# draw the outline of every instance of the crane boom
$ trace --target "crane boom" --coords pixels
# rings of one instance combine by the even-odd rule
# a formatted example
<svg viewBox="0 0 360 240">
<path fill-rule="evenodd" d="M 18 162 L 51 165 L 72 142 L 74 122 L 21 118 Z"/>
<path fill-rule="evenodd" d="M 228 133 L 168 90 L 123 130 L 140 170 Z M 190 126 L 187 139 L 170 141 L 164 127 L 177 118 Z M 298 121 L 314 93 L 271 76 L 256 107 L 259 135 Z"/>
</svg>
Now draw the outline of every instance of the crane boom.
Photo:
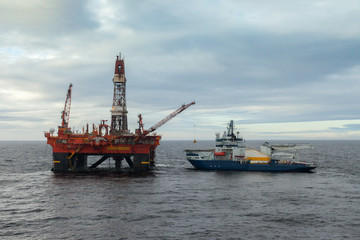
<svg viewBox="0 0 360 240">
<path fill-rule="evenodd" d="M 151 127 L 147 130 L 144 131 L 144 133 L 145 135 L 154 131 L 176 116 L 180 113 L 185 110 L 192 105 L 196 104 L 195 103 L 195 101 L 194 101 L 190 103 L 185 105 L 186 104 L 184 104 L 176 110 L 160 121 Z"/>
<path fill-rule="evenodd" d="M 65 102 L 64 111 L 63 109 L 61 117 L 62 121 L 62 125 L 61 126 L 65 128 L 69 128 L 68 127 L 70 112 L 71 102 L 71 98 L 72 84 L 70 83 L 67 94 Z"/>
</svg>

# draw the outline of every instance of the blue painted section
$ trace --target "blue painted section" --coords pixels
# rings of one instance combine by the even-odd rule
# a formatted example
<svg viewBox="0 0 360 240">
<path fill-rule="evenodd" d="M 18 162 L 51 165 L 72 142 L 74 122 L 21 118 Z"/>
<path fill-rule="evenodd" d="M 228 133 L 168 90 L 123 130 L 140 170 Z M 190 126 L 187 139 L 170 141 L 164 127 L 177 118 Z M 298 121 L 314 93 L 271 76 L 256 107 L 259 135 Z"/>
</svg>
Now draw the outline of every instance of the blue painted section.
<svg viewBox="0 0 360 240">
<path fill-rule="evenodd" d="M 205 170 L 217 170 L 240 171 L 254 171 L 277 172 L 308 172 L 315 168 L 309 166 L 298 164 L 278 164 L 273 161 L 269 164 L 258 164 L 240 163 L 235 161 L 229 160 L 188 160 L 196 169 Z"/>
</svg>

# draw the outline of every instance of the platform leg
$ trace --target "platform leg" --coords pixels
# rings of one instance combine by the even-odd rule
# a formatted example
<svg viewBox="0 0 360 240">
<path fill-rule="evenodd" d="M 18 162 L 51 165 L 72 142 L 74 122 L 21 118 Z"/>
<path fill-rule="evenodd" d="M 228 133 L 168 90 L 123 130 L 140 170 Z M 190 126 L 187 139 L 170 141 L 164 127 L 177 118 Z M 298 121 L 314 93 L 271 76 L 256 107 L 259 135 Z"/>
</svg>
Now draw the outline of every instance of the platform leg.
<svg viewBox="0 0 360 240">
<path fill-rule="evenodd" d="M 153 167 L 155 166 L 155 149 L 152 149 L 150 152 L 150 166 Z"/>
<path fill-rule="evenodd" d="M 69 154 L 67 153 L 59 153 L 53 152 L 53 169 L 51 169 L 55 172 L 64 172 L 68 171 L 70 167 L 69 163 L 69 159 L 68 158 Z"/>
<path fill-rule="evenodd" d="M 74 159 L 74 171 L 81 171 L 86 169 L 87 167 L 87 155 L 79 154 L 81 155 L 77 155 L 73 157 Z"/>
<path fill-rule="evenodd" d="M 124 157 L 113 157 L 113 158 L 115 161 L 115 169 L 116 171 L 120 171 L 121 169 L 121 162 L 123 158 Z"/>
<path fill-rule="evenodd" d="M 133 166 L 133 170 L 136 171 L 146 171 L 150 169 L 150 159 L 149 154 L 135 154 L 134 157 Z"/>
</svg>

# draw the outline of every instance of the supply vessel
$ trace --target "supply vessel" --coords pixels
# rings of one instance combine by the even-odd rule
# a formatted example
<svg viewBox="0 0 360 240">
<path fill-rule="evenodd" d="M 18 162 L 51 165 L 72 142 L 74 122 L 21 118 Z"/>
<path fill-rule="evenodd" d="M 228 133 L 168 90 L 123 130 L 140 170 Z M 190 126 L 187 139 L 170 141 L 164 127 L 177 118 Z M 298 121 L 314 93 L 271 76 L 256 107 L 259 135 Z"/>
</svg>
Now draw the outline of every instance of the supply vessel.
<svg viewBox="0 0 360 240">
<path fill-rule="evenodd" d="M 138 115 L 138 122 L 139 126 L 133 133 L 128 129 L 128 125 L 126 99 L 126 88 L 125 65 L 124 60 L 121 55 L 116 57 L 114 76 L 113 80 L 114 86 L 113 102 L 111 110 L 111 122 L 109 126 L 106 120 L 101 120 L 99 125 L 92 124 L 92 130 L 87 123 L 81 132 L 72 130 L 69 126 L 69 122 L 71 102 L 72 84 L 70 84 L 66 97 L 64 109 L 61 114 L 61 124 L 58 129 L 56 136 L 54 127 L 44 134 L 47 139 L 47 144 L 51 145 L 53 149 L 53 166 L 52 170 L 55 172 L 84 172 L 93 171 L 107 159 L 111 159 L 115 161 L 115 170 L 120 170 L 124 159 L 133 171 L 138 171 L 148 170 L 155 165 L 155 149 L 160 143 L 161 136 L 153 132 L 164 124 L 195 103 L 184 104 L 160 121 L 145 131 L 141 114 Z M 88 167 L 88 156 L 98 156 L 97 160 Z"/>
<path fill-rule="evenodd" d="M 216 145 L 215 149 L 185 149 L 186 157 L 189 162 L 197 169 L 206 170 L 222 170 L 245 171 L 256 171 L 279 172 L 310 172 L 318 166 L 314 163 L 310 163 L 303 161 L 298 161 L 296 151 L 301 149 L 312 148 L 314 147 L 310 144 L 271 144 L 266 142 L 261 145 L 260 151 L 246 147 L 243 137 L 239 137 L 239 131 L 235 136 L 234 131 L 234 123 L 232 119 L 228 125 L 227 129 L 221 137 L 219 132 L 216 135 Z"/>
</svg>

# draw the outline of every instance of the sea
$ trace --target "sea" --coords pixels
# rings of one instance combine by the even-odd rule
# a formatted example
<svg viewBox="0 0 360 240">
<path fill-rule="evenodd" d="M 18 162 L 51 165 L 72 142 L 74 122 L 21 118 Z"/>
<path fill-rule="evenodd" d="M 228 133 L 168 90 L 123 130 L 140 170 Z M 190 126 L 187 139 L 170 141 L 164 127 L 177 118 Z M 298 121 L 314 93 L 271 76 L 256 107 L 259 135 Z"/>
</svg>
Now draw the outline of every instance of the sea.
<svg viewBox="0 0 360 240">
<path fill-rule="evenodd" d="M 0 141 L 0 239 L 179 239 L 348 239 L 360 239 L 360 141 L 305 141 L 313 144 L 315 148 L 298 153 L 300 159 L 318 163 L 318 168 L 312 173 L 281 173 L 202 171 L 195 170 L 185 159 L 184 148 L 214 148 L 214 141 L 199 141 L 195 144 L 191 141 L 162 141 L 156 152 L 156 166 L 152 171 L 145 173 L 132 173 L 123 162 L 124 169 L 119 173 L 83 174 L 55 174 L 51 172 L 52 164 L 52 148 L 43 141 Z M 258 148 L 263 141 L 247 141 L 248 147 Z M 114 161 L 110 160 L 99 166 L 105 168 L 113 166 Z M 284 143 L 277 141 L 269 141 L 273 143 Z M 93 157 L 89 162 L 98 160 Z"/>
</svg>

